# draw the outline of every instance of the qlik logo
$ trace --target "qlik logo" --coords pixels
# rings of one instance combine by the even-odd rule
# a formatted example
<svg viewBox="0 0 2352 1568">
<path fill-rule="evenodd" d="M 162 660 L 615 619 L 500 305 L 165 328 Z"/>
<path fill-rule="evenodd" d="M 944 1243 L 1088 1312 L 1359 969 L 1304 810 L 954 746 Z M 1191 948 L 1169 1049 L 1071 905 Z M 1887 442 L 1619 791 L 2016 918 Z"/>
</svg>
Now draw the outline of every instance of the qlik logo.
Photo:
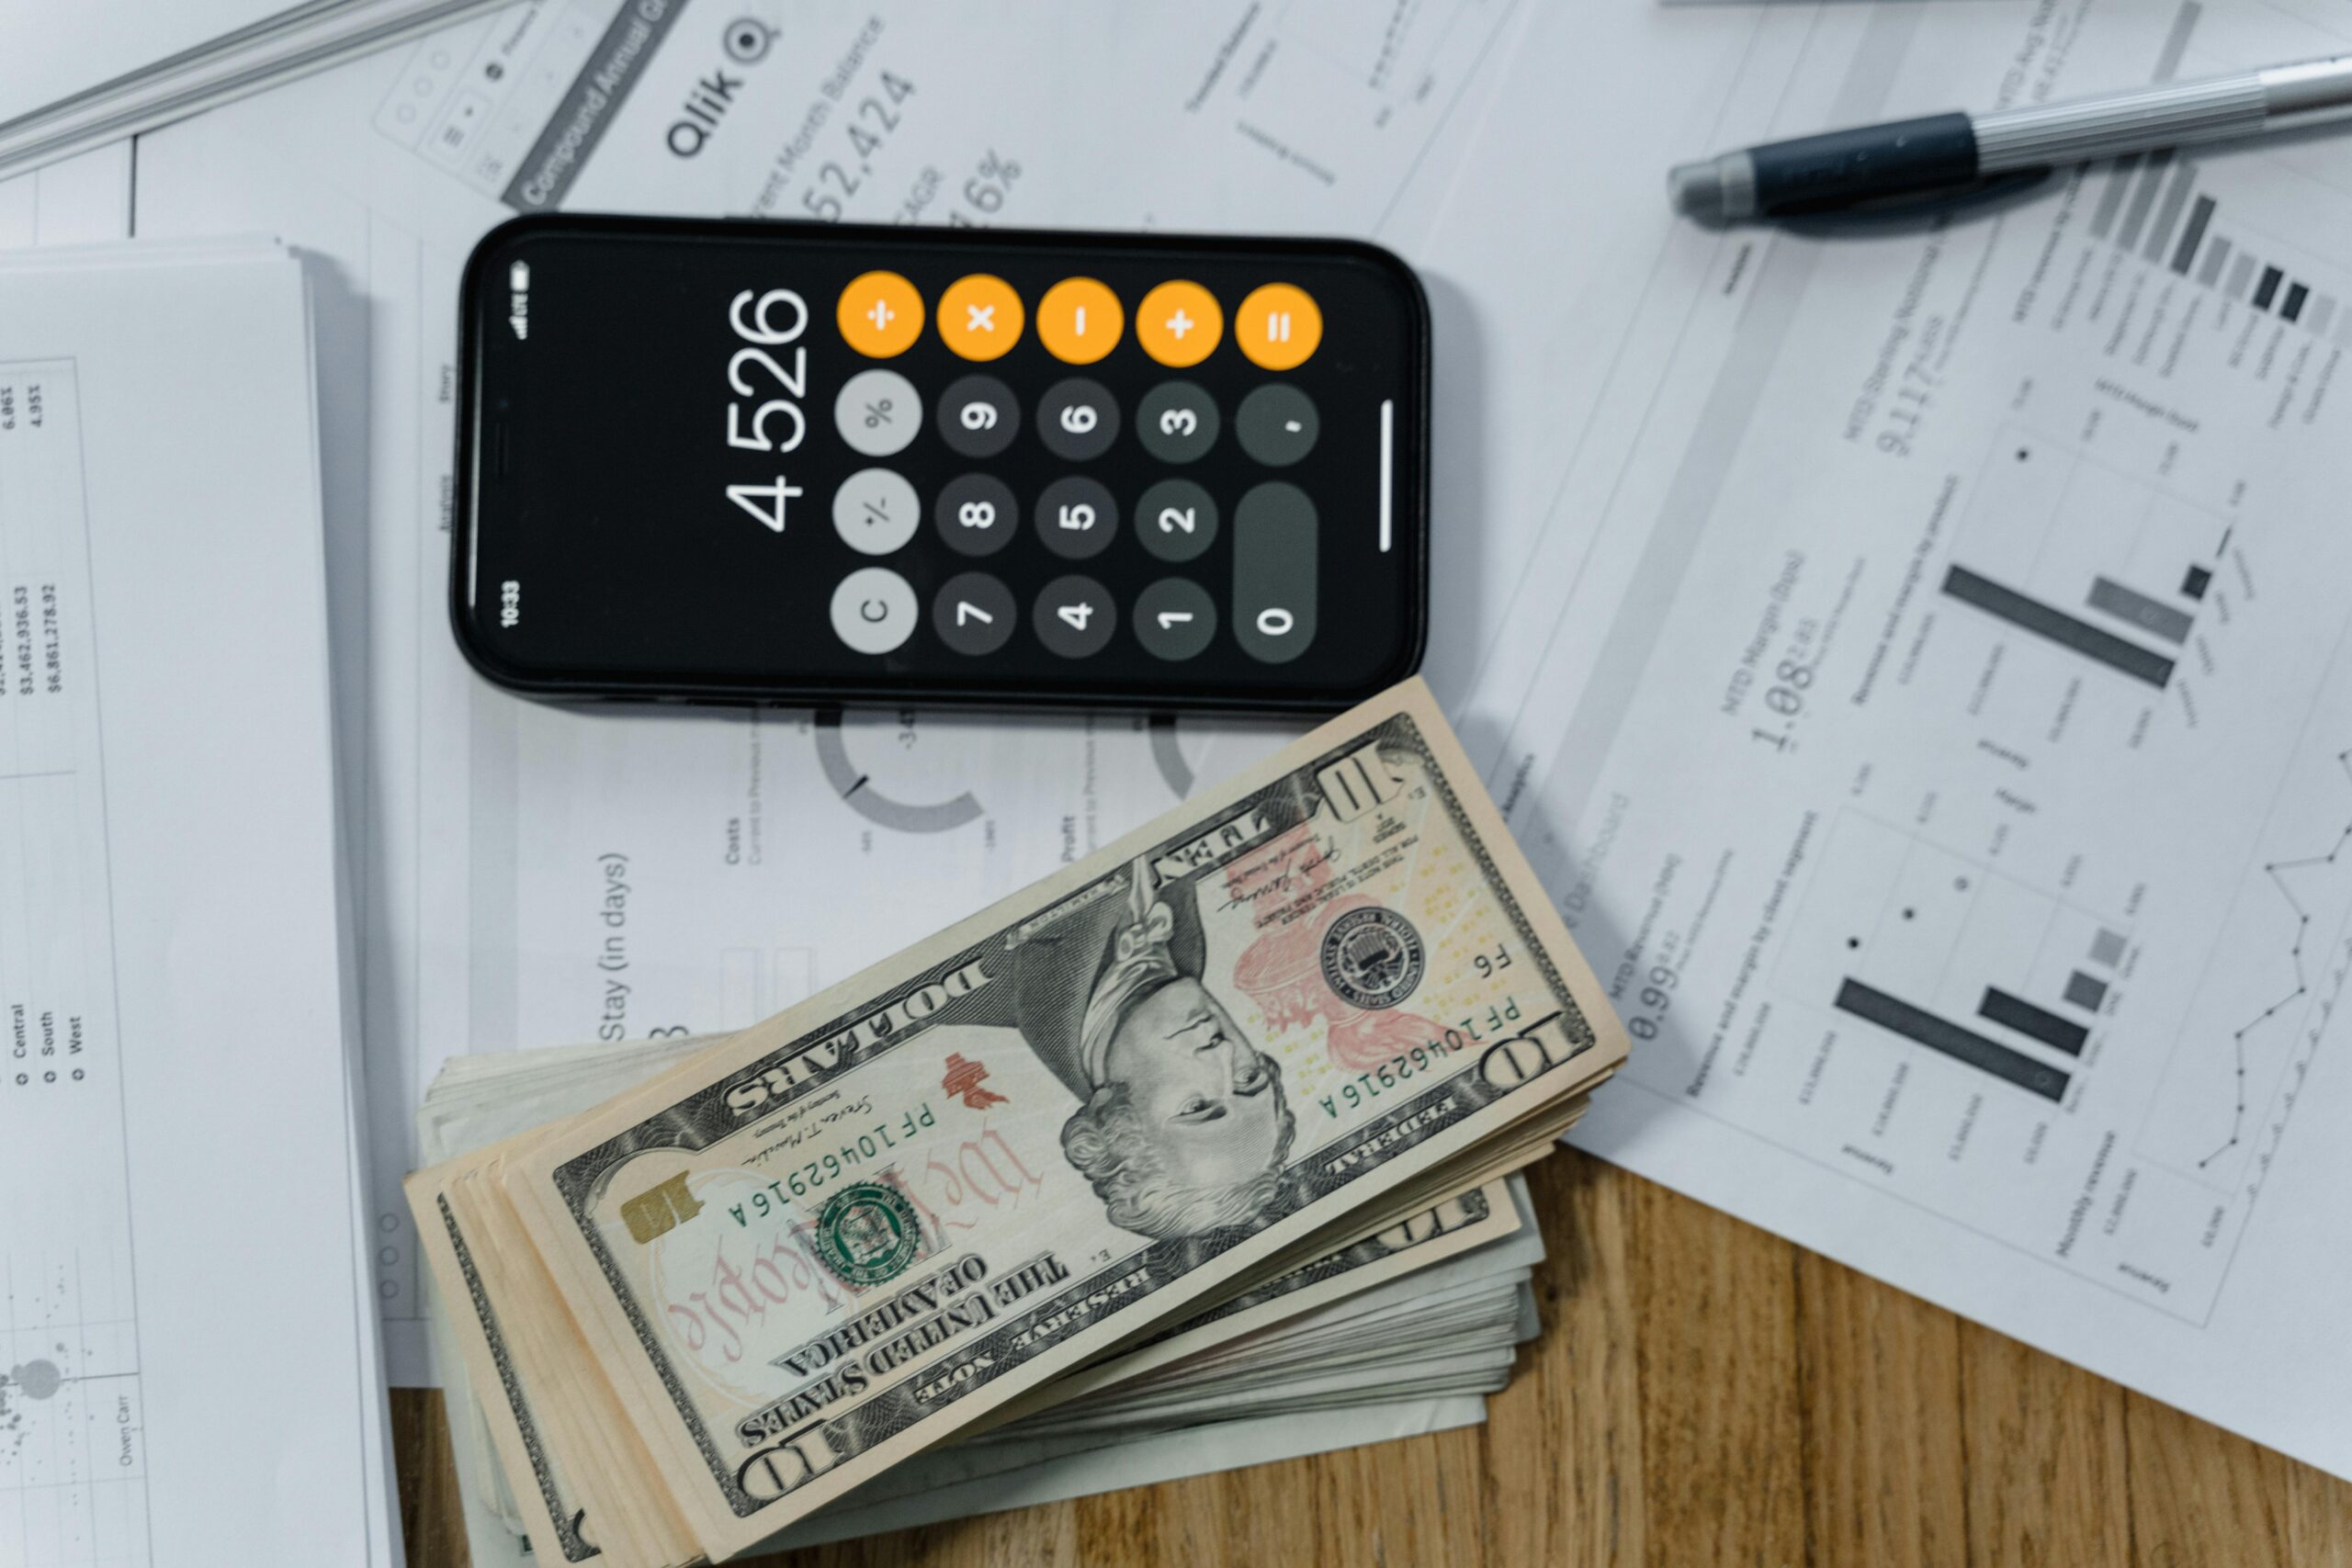
<svg viewBox="0 0 2352 1568">
<path fill-rule="evenodd" d="M 748 79 L 721 67 L 699 77 L 683 103 L 679 117 L 670 124 L 665 141 L 673 154 L 685 159 L 699 155 L 717 130 Z M 749 66 L 765 59 L 779 30 L 757 17 L 745 16 L 729 22 L 722 32 L 722 47 L 728 62 L 738 66 Z"/>
</svg>

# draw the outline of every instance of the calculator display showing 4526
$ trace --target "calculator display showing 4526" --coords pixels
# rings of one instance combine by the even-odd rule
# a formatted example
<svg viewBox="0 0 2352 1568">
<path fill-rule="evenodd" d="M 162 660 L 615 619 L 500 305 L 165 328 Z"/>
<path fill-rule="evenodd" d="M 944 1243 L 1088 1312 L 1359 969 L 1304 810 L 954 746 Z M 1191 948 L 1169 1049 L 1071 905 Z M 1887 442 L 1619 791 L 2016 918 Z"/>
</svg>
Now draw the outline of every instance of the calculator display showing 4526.
<svg viewBox="0 0 2352 1568">
<path fill-rule="evenodd" d="M 726 408 L 726 436 L 729 446 L 785 455 L 798 449 L 808 432 L 802 403 L 807 386 L 807 347 L 795 343 L 808 328 L 808 311 L 803 298 L 792 288 L 744 289 L 735 295 L 729 309 L 729 323 L 746 346 L 736 349 L 729 362 L 726 379 L 734 394 L 752 404 L 730 400 Z M 780 471 L 770 484 L 726 484 L 726 498 L 772 531 L 784 532 L 787 501 L 804 492 Z M 778 325 L 776 317 L 787 318 L 789 324 Z M 790 344 L 788 362 L 781 356 Z"/>
</svg>

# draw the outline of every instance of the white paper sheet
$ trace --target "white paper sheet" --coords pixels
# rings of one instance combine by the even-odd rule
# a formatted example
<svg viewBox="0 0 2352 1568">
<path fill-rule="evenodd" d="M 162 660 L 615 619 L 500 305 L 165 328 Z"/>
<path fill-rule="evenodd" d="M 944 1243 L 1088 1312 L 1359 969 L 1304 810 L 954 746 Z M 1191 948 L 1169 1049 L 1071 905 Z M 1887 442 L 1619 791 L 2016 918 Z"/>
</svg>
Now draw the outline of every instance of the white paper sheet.
<svg viewBox="0 0 2352 1568">
<path fill-rule="evenodd" d="M 187 0 L 164 9 L 141 5 L 135 0 L 83 0 L 74 6 L 27 8 L 11 16 L 9 68 L 5 90 L 0 90 L 0 123 L 14 119 L 290 9 L 285 0 Z"/>
<path fill-rule="evenodd" d="M 329 478 L 349 817 L 365 837 L 362 936 L 384 1261 L 379 1278 L 396 1381 L 426 1379 L 414 1258 L 395 1181 L 413 1162 L 406 1120 L 437 1062 L 454 1052 L 747 1023 L 1080 854 L 1283 740 L 1283 728 L 1082 721 L 1011 723 L 876 714 L 819 726 L 803 715 L 616 715 L 515 701 L 481 683 L 457 656 L 445 615 L 456 276 L 473 239 L 518 206 L 715 212 L 916 220 L 1372 232 L 1445 153 L 1453 108 L 1507 29 L 1504 6 L 1459 0 L 1374 19 L 1336 6 L 783 6 L 767 0 L 718 13 L 553 0 L 511 9 L 141 140 L 140 232 L 186 234 L 266 227 L 333 258 L 341 288 L 322 299 L 329 449 L 366 455 Z M 678 131 L 681 103 L 713 72 L 729 83 L 719 123 Z M 860 106 L 884 70 L 914 86 L 886 126 Z M 847 126 L 862 113 L 884 140 L 853 169 Z M 971 66 L 979 58 L 1037 61 L 1019 84 Z"/>
<path fill-rule="evenodd" d="M 0 76 L 0 171 L 26 172 L 100 148 L 280 80 L 390 43 L 493 4 L 494 0 L 76 0 L 69 6 L 12 6 L 6 19 L 7 71 Z"/>
<path fill-rule="evenodd" d="M 1673 224 L 1659 189 L 1591 215 L 1649 263 L 1625 284 L 1607 360 L 1568 378 L 1591 412 L 1477 685 L 1497 794 L 1638 1038 L 1632 1060 L 1573 1141 L 2109 1376 L 2341 1474 L 2352 1474 L 2352 1360 L 2335 1329 L 2352 1305 L 2342 1216 L 2352 1084 L 2334 1013 L 2352 968 L 2351 537 L 2342 525 L 2352 197 L 2341 139 L 2312 137 L 2065 175 L 2032 198 L 1951 219 L 1820 235 Z M 1811 129 L 1965 105 L 1984 107 L 2338 51 L 2352 42 L 2339 12 L 2308 4 L 1955 4 L 1652 15 L 1657 25 L 1738 30 L 1746 40 L 1657 164 Z M 1529 141 L 1550 110 L 1532 94 L 1497 103 L 1464 167 Z M 1494 199 L 1465 177 L 1454 210 Z"/>
<path fill-rule="evenodd" d="M 76 244 L 128 238 L 130 231 L 132 144 L 127 139 L 36 170 L 0 179 L 0 250 L 44 245 Z"/>
<path fill-rule="evenodd" d="M 380 1362 L 366 1295 L 327 702 L 321 525 L 309 319 L 300 265 L 273 246 L 220 244 L 162 258 L 150 247 L 10 255 L 0 269 L 0 950 L 6 1059 L 0 1064 L 0 1557 L 29 1563 L 394 1562 L 400 1551 L 389 1488 Z"/>
</svg>

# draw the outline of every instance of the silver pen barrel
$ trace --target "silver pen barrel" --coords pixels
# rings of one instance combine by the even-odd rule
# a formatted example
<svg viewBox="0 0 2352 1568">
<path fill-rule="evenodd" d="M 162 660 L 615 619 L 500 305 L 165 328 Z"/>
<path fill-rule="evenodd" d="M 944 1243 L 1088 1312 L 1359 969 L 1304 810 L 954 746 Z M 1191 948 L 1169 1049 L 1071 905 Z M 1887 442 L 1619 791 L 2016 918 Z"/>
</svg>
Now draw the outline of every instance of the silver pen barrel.
<svg viewBox="0 0 2352 1568">
<path fill-rule="evenodd" d="M 2086 161 L 2156 147 L 2196 144 L 2352 117 L 2352 56 L 2340 56 L 2229 75 L 2133 89 L 2091 98 L 2001 110 L 1973 117 L 1980 171 L 1988 174 Z"/>
</svg>

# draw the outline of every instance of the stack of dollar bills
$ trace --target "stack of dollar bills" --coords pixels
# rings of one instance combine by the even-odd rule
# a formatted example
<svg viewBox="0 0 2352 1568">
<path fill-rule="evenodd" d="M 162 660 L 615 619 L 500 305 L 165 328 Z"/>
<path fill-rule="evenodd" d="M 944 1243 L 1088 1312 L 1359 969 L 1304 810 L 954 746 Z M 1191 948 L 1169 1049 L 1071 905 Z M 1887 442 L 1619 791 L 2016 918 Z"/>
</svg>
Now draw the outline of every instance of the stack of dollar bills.
<svg viewBox="0 0 2352 1568">
<path fill-rule="evenodd" d="M 457 1069 L 436 1084 L 421 1120 L 433 1164 L 408 1183 L 440 1294 L 460 1454 L 494 1453 L 506 1488 L 469 1502 L 513 1519 L 538 1560 L 681 1564 L 1320 1447 L 1301 1427 L 1339 1426 L 1356 1442 L 1459 1423 L 1461 1404 L 1501 1385 L 1529 1322 L 1522 1285 L 1541 1249 L 1510 1173 L 1542 1156 L 1624 1054 L 1623 1031 L 1418 681 L 1369 703 L 1113 846 L 769 1021 L 724 1039 L 525 1052 Z"/>
</svg>

